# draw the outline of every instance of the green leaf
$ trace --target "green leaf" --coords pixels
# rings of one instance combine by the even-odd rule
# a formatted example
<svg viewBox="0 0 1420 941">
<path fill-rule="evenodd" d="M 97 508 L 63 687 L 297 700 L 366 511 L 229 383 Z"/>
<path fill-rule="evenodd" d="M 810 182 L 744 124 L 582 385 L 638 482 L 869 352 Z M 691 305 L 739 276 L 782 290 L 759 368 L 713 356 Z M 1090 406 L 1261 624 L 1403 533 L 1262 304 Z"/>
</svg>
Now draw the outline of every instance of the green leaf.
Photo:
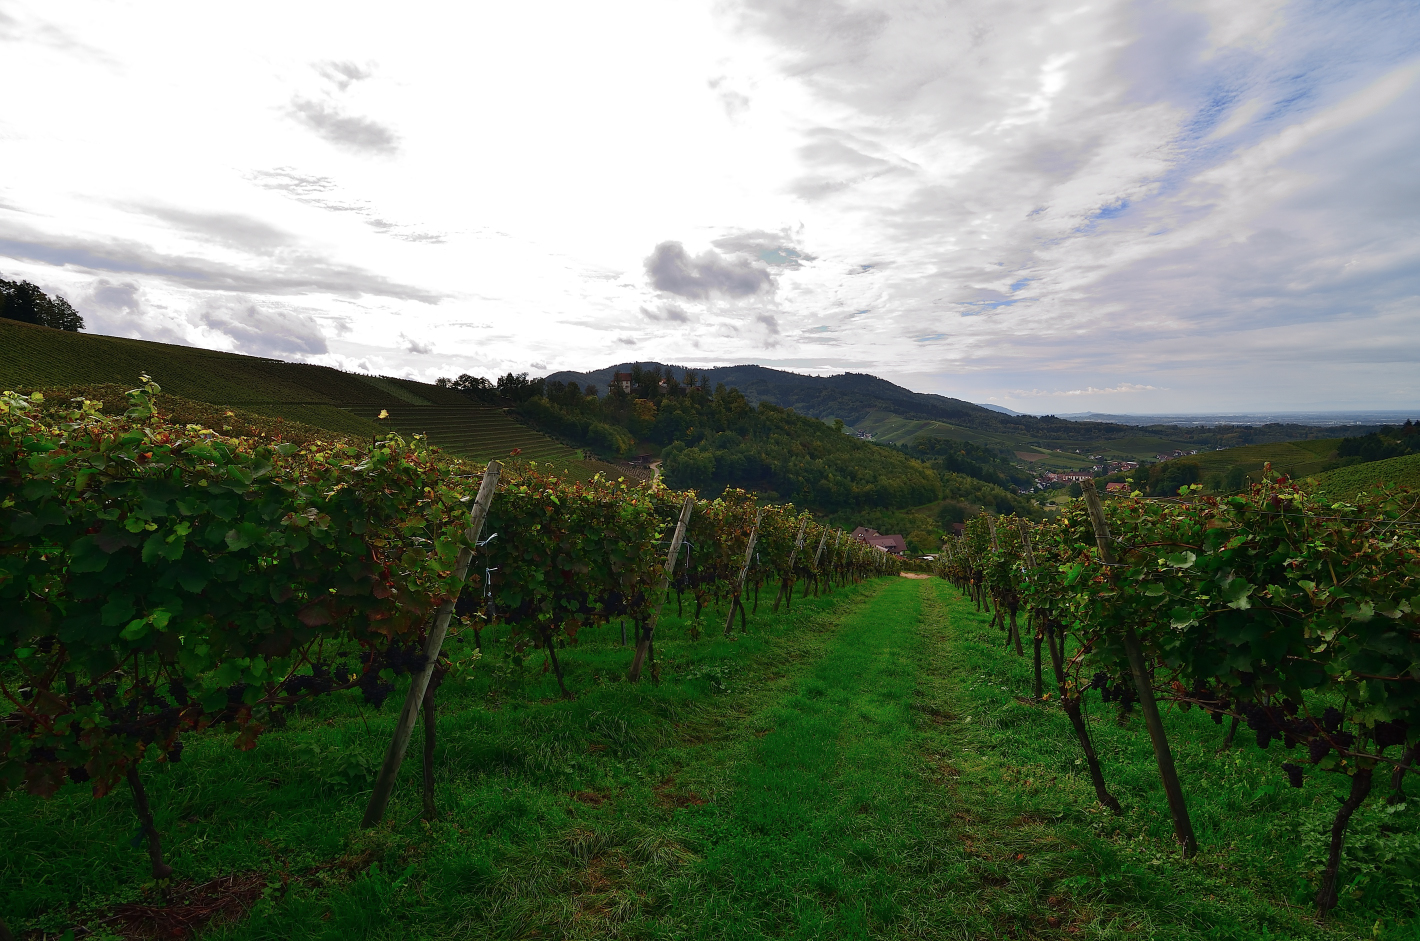
<svg viewBox="0 0 1420 941">
<path fill-rule="evenodd" d="M 117 594 L 110 597 L 107 603 L 103 605 L 100 612 L 103 626 L 110 627 L 119 625 L 132 618 L 135 608 L 132 597 L 124 594 Z M 132 630 L 132 624 L 124 630 Z"/>
<path fill-rule="evenodd" d="M 126 626 L 120 634 L 121 638 L 126 641 L 133 642 L 139 640 L 149 632 L 151 622 L 147 619 L 134 619 Z"/>
<path fill-rule="evenodd" d="M 1248 610 L 1251 606 L 1249 597 L 1256 587 L 1240 577 L 1232 577 L 1227 579 L 1222 583 L 1221 590 L 1222 597 L 1230 607 L 1240 610 Z"/>
</svg>

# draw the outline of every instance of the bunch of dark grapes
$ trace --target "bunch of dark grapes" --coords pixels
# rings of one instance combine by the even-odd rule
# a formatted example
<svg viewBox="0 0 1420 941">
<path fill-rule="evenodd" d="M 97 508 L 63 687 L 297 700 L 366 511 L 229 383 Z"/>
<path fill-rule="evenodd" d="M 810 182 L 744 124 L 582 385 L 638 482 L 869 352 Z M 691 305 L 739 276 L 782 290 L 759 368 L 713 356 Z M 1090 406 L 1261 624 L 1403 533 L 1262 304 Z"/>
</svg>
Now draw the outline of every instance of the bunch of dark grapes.
<svg viewBox="0 0 1420 941">
<path fill-rule="evenodd" d="M 1303 784 L 1303 769 L 1298 765 L 1291 763 L 1284 763 L 1281 767 L 1288 779 L 1290 786 L 1294 788 L 1301 788 Z"/>
<path fill-rule="evenodd" d="M 1334 734 L 1339 732 L 1344 717 L 1340 711 L 1334 707 L 1327 707 L 1323 714 L 1321 722 L 1322 727 L 1327 733 Z"/>
<path fill-rule="evenodd" d="M 1402 719 L 1393 721 L 1377 723 L 1373 730 L 1373 735 L 1376 746 L 1381 750 L 1393 746 L 1405 745 L 1407 733 L 1407 725 Z"/>
<path fill-rule="evenodd" d="M 424 669 L 426 659 L 422 646 L 416 642 L 412 642 L 408 645 L 392 644 L 383 652 L 383 659 L 384 665 L 392 670 L 397 676 L 415 672 Z"/>
<path fill-rule="evenodd" d="M 358 685 L 366 702 L 378 710 L 394 689 L 394 683 L 380 680 L 378 671 L 371 669 L 362 674 L 358 681 Z"/>
</svg>

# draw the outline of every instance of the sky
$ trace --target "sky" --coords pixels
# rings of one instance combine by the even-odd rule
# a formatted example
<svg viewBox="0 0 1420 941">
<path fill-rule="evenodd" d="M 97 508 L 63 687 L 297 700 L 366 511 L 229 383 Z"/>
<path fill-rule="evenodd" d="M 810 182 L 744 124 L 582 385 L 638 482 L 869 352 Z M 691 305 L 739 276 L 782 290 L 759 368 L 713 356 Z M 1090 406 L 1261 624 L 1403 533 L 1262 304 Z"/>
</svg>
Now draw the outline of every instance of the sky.
<svg viewBox="0 0 1420 941">
<path fill-rule="evenodd" d="M 593 369 L 637 359 L 701 366 L 753 363 L 815 374 L 869 372 L 913 388 L 1039 414 L 1420 408 L 1420 5 L 1412 2 L 899 0 L 376 3 L 0 2 L 0 278 L 29 280 L 75 304 L 92 331 L 414 378 Z"/>
</svg>

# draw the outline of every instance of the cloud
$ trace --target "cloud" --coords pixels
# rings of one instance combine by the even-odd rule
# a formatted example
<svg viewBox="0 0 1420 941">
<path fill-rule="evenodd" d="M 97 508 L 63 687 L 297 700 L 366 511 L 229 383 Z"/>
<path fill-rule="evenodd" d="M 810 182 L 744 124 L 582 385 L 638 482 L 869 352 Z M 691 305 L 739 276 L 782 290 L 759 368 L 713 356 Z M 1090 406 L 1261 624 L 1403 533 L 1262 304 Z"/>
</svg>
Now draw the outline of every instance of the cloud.
<svg viewBox="0 0 1420 941">
<path fill-rule="evenodd" d="M 749 108 L 752 100 L 744 93 L 727 86 L 728 76 L 718 76 L 707 81 L 708 87 L 716 94 L 728 118 L 732 121 L 739 119 Z"/>
<path fill-rule="evenodd" d="M 328 353 L 325 337 L 314 319 L 308 315 L 287 311 L 264 309 L 252 304 L 212 305 L 197 314 L 194 319 L 201 326 L 230 338 L 237 352 L 261 356 L 310 356 Z"/>
<path fill-rule="evenodd" d="M 326 61 L 313 65 L 317 72 L 337 87 L 339 91 L 345 91 L 352 83 L 362 81 L 369 78 L 374 74 L 372 68 L 360 66 L 352 62 L 346 61 Z"/>
<path fill-rule="evenodd" d="M 262 259 L 259 267 L 247 268 L 195 256 L 171 254 L 135 240 L 103 240 L 53 236 L 24 229 L 0 226 L 0 256 L 123 274 L 146 275 L 183 286 L 215 291 L 274 295 L 319 292 L 348 297 L 372 295 L 434 303 L 444 296 L 439 293 L 394 281 L 364 269 L 345 265 L 309 252 L 291 249 Z M 219 225 L 212 234 L 223 231 Z"/>
<path fill-rule="evenodd" d="M 411 227 L 380 218 L 368 218 L 366 224 L 380 233 L 395 238 L 410 242 L 436 244 L 442 244 L 446 241 L 445 236 L 441 234 L 415 230 Z"/>
<path fill-rule="evenodd" d="M 295 241 L 292 235 L 260 219 L 236 213 L 201 212 L 159 205 L 137 205 L 129 208 L 159 220 L 203 241 L 260 254 L 269 254 L 289 246 Z"/>
<path fill-rule="evenodd" d="M 690 316 L 684 308 L 674 303 L 664 302 L 653 309 L 645 306 L 640 307 L 641 314 L 651 320 L 684 323 L 690 322 Z"/>
<path fill-rule="evenodd" d="M 1030 390 L 1012 390 L 1009 394 L 1013 396 L 1024 397 L 1101 395 L 1142 392 L 1147 391 L 1167 391 L 1167 387 L 1160 387 L 1144 384 L 1122 383 L 1113 387 L 1105 388 L 1090 387 L 1065 391 L 1048 391 L 1036 389 Z"/>
<path fill-rule="evenodd" d="M 401 332 L 400 337 L 405 344 L 406 351 L 412 353 L 420 355 L 427 355 L 434 352 L 434 345 L 430 343 L 422 343 L 413 339 Z"/>
<path fill-rule="evenodd" d="M 249 173 L 248 179 L 265 189 L 284 194 L 300 203 L 333 212 L 358 214 L 365 217 L 365 224 L 380 234 L 411 242 L 442 244 L 447 240 L 444 234 L 419 230 L 413 226 L 395 222 L 376 215 L 368 200 L 338 199 L 339 185 L 330 177 L 298 173 L 288 166 L 274 169 Z"/>
<path fill-rule="evenodd" d="M 292 167 L 278 167 L 272 170 L 259 170 L 251 172 L 248 178 L 263 188 L 283 193 L 299 201 L 335 211 L 361 211 L 365 208 L 363 203 L 331 200 L 324 195 L 336 192 L 338 188 L 336 181 L 329 177 L 311 174 L 298 173 Z"/>
<path fill-rule="evenodd" d="M 713 240 L 711 244 L 722 252 L 752 256 L 769 267 L 788 269 L 802 268 L 804 262 L 813 261 L 815 257 L 799 249 L 787 231 L 773 233 L 761 230 L 744 230 Z"/>
<path fill-rule="evenodd" d="M 330 143 L 351 151 L 379 155 L 391 155 L 399 151 L 398 138 L 392 130 L 368 118 L 346 114 L 331 104 L 296 96 L 291 102 L 289 112 L 296 120 Z"/>
<path fill-rule="evenodd" d="M 659 291 L 691 299 L 705 300 L 715 296 L 741 298 L 775 291 L 775 282 L 769 272 L 743 257 L 726 257 L 711 249 L 695 257 L 690 256 L 680 242 L 667 241 L 659 244 L 645 260 L 645 269 L 652 286 Z"/>
<path fill-rule="evenodd" d="M 76 293 L 72 301 L 85 319 L 87 332 L 102 335 L 130 337 L 160 342 L 187 345 L 189 341 L 187 332 L 166 313 L 151 310 L 144 300 L 142 286 L 133 281 L 114 281 L 100 277 Z"/>
</svg>

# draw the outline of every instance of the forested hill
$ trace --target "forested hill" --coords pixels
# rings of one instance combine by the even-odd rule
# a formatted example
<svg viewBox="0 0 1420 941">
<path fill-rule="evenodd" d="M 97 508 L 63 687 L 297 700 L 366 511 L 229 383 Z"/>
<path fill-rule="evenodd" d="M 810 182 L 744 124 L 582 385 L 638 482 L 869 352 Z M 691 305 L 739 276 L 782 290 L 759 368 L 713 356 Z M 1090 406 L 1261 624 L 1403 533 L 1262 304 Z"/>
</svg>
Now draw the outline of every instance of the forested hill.
<svg viewBox="0 0 1420 941">
<path fill-rule="evenodd" d="M 693 370 L 707 391 L 719 384 L 738 389 L 753 405 L 763 400 L 816 419 L 842 419 L 847 425 L 855 424 L 872 411 L 885 411 L 908 418 L 933 420 L 972 427 L 996 427 L 999 420 L 1013 417 L 969 402 L 930 393 L 917 393 L 875 376 L 853 372 L 827 377 L 796 374 L 755 364 Z M 590 383 L 604 391 L 616 372 L 631 372 L 634 367 L 682 377 L 686 368 L 656 363 L 627 363 L 585 373 L 565 371 L 546 376 L 546 382 L 575 382 L 584 387 Z M 1032 421 L 1040 421 L 1031 416 L 1022 416 Z"/>
<path fill-rule="evenodd" d="M 1214 447 L 1354 434 L 1355 429 L 1329 429 L 1277 424 L 1252 427 L 1181 427 L 1170 425 L 1147 426 L 1013 414 L 937 394 L 915 392 L 878 377 L 859 373 L 845 373 L 828 377 L 801 375 L 754 364 L 688 370 L 707 392 L 719 385 L 737 389 L 753 404 L 764 401 L 821 420 L 841 419 L 847 426 L 872 429 L 886 417 L 937 424 L 917 431 L 1009 447 L 1032 444 L 1055 448 L 1095 447 L 1112 441 L 1148 435 L 1158 439 L 1153 446 L 1167 450 L 1179 447 Z M 546 376 L 544 384 L 576 382 L 580 387 L 593 386 L 604 393 L 615 372 L 634 372 L 639 376 L 684 378 L 686 367 L 649 362 L 621 364 L 588 372 L 563 371 Z"/>
<path fill-rule="evenodd" d="M 718 386 L 713 392 L 675 385 L 661 391 L 653 384 L 636 396 L 618 390 L 602 396 L 586 395 L 577 387 L 551 381 L 521 403 L 518 414 L 536 428 L 606 453 L 627 454 L 642 446 L 659 452 L 666 481 L 673 487 L 718 492 L 728 486 L 756 490 L 770 500 L 791 501 L 823 512 L 867 508 L 906 508 L 936 502 L 944 496 L 941 480 L 931 467 L 899 451 L 858 440 L 836 428 L 765 401 L 753 406 L 737 389 Z"/>
</svg>

